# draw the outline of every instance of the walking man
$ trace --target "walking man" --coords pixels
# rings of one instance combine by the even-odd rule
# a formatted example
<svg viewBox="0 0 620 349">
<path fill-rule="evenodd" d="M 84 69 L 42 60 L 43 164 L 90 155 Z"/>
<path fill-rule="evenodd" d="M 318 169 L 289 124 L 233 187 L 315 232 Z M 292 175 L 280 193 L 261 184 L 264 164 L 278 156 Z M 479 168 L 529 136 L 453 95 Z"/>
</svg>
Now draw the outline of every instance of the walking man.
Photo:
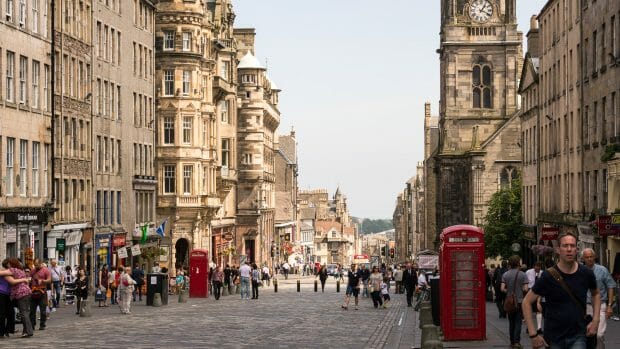
<svg viewBox="0 0 620 349">
<path fill-rule="evenodd" d="M 519 270 L 520 262 L 520 256 L 514 255 L 509 258 L 509 264 L 511 269 L 502 275 L 501 292 L 506 293 L 506 297 L 515 297 L 516 303 L 516 309 L 512 312 L 507 314 L 509 322 L 509 335 L 512 348 L 522 348 L 520 341 L 522 322 L 522 315 L 521 306 L 524 296 L 528 289 L 528 281 L 525 273 Z"/>
<path fill-rule="evenodd" d="M 407 307 L 412 307 L 412 302 L 413 294 L 417 287 L 418 279 L 415 271 L 412 267 L 412 263 L 407 261 L 405 270 L 403 272 L 403 278 L 402 282 L 404 287 L 406 291 Z"/>
<path fill-rule="evenodd" d="M 592 336 L 596 335 L 600 319 L 600 295 L 593 271 L 583 265 L 577 264 L 577 239 L 573 233 L 562 233 L 558 239 L 559 261 L 556 265 L 546 270 L 535 284 L 532 290 L 528 292 L 524 300 L 523 311 L 533 349 L 548 347 L 555 349 L 586 349 L 586 336 Z M 532 306 L 540 297 L 545 297 L 546 303 L 544 330 L 544 337 L 537 332 L 532 316 Z M 585 316 L 586 306 L 586 296 L 589 289 L 592 296 L 593 317 L 591 322 L 587 323 Z"/>
<path fill-rule="evenodd" d="M 347 310 L 351 295 L 354 297 L 355 305 L 355 310 L 358 310 L 358 299 L 361 279 L 359 271 L 357 269 L 356 264 L 351 264 L 351 269 L 348 273 L 348 282 L 346 292 L 345 300 L 343 305 L 341 306 L 343 310 Z"/>
<path fill-rule="evenodd" d="M 604 336 L 606 331 L 607 321 L 613 314 L 612 303 L 613 305 L 614 289 L 617 286 L 608 269 L 601 265 L 595 263 L 595 252 L 590 248 L 585 248 L 582 253 L 582 257 L 586 267 L 593 271 L 596 279 L 597 287 L 599 291 L 601 300 L 600 311 L 600 319 L 597 334 L 597 349 L 605 349 L 605 341 Z M 592 297 L 590 293 L 588 293 L 587 302 L 587 314 L 593 315 Z"/>
<path fill-rule="evenodd" d="M 249 265 L 249 262 L 245 262 L 239 269 L 239 271 L 241 279 L 241 292 L 240 290 L 241 299 L 250 299 L 250 283 L 251 269 Z"/>
<path fill-rule="evenodd" d="M 368 282 L 370 275 L 370 271 L 366 268 L 365 264 L 362 264 L 359 273 L 362 281 L 363 287 L 362 297 L 363 296 L 368 298 L 369 297 L 368 288 Z"/>
<path fill-rule="evenodd" d="M 60 302 L 61 292 L 62 287 L 64 284 L 64 274 L 61 267 L 57 266 L 57 260 L 53 259 L 50 262 L 50 267 L 49 269 L 51 274 L 54 294 L 53 300 L 53 304 L 54 308 L 58 308 Z"/>
</svg>

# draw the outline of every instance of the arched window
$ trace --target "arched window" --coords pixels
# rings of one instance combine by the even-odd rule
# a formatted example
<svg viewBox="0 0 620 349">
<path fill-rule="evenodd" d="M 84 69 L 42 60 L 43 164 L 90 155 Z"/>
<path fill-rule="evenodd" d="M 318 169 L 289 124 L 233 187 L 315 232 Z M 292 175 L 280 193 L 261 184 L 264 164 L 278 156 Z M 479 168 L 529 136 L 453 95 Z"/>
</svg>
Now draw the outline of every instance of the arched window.
<svg viewBox="0 0 620 349">
<path fill-rule="evenodd" d="M 492 108 L 492 72 L 489 65 L 481 64 L 477 64 L 473 66 L 472 73 L 472 94 L 473 108 L 485 108 L 489 109 Z"/>
<path fill-rule="evenodd" d="M 519 177 L 519 173 L 517 169 L 515 167 L 511 166 L 506 166 L 501 170 L 500 175 L 500 188 L 509 188 L 512 182 L 513 181 L 518 179 Z"/>
</svg>

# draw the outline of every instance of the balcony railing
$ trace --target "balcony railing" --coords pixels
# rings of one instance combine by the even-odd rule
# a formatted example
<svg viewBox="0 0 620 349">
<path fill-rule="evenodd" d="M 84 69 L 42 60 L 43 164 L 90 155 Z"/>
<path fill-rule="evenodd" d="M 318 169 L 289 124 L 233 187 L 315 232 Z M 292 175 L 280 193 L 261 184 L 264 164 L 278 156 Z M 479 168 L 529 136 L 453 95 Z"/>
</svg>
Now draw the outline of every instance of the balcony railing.
<svg viewBox="0 0 620 349">
<path fill-rule="evenodd" d="M 200 202 L 200 196 L 178 196 L 176 202 L 176 206 L 179 207 L 194 207 L 199 206 Z"/>
</svg>

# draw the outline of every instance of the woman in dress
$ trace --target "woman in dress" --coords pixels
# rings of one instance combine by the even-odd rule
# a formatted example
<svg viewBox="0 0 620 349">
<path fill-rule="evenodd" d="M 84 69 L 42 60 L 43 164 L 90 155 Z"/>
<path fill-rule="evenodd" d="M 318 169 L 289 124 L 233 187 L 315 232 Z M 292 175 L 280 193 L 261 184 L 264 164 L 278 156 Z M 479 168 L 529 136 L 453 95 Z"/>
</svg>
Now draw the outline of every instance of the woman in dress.
<svg viewBox="0 0 620 349">
<path fill-rule="evenodd" d="M 33 337 L 33 327 L 30 318 L 30 302 L 31 290 L 28 284 L 30 282 L 30 278 L 26 275 L 20 262 L 17 258 L 10 258 L 7 263 L 8 269 L 0 271 L 0 276 L 5 278 L 6 281 L 11 285 L 10 294 L 10 299 L 17 302 L 21 316 L 23 328 L 22 337 Z"/>
<path fill-rule="evenodd" d="M 88 279 L 86 276 L 84 269 L 80 267 L 78 271 L 78 275 L 75 284 L 75 295 L 77 308 L 76 310 L 76 314 L 80 315 L 81 306 L 83 300 L 87 300 L 88 296 L 88 292 L 89 288 Z"/>
</svg>

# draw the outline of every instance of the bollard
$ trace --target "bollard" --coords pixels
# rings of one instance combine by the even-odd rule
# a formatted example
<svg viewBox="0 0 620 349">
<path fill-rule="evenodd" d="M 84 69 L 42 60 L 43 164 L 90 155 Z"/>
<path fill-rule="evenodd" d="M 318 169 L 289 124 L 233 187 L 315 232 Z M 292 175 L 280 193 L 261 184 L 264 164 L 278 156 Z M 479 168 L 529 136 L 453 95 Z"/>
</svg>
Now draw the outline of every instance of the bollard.
<svg viewBox="0 0 620 349">
<path fill-rule="evenodd" d="M 186 290 L 181 289 L 180 291 L 179 289 L 178 303 L 186 303 L 187 301 L 187 295 L 185 291 Z"/>
<path fill-rule="evenodd" d="M 429 340 L 427 341 L 422 343 L 422 349 L 443 349 L 444 347 L 442 342 L 438 340 Z"/>
<path fill-rule="evenodd" d="M 229 295 L 228 290 L 229 287 L 225 285 L 224 286 L 222 290 L 222 296 L 227 296 Z"/>
<path fill-rule="evenodd" d="M 239 284 L 240 285 L 236 285 L 235 288 L 235 294 L 240 294 L 241 285 Z"/>
<path fill-rule="evenodd" d="M 274 279 L 273 281 L 274 289 L 274 293 L 277 293 L 278 291 L 278 284 L 277 279 Z"/>
<path fill-rule="evenodd" d="M 431 340 L 437 340 L 439 339 L 438 330 L 437 326 L 436 326 L 432 324 L 427 324 L 422 326 L 421 340 L 421 344 Z"/>
<path fill-rule="evenodd" d="M 318 282 L 316 279 L 314 282 L 314 292 L 318 292 Z"/>
<path fill-rule="evenodd" d="M 233 295 L 235 292 L 235 288 L 234 284 L 230 283 L 228 287 L 228 291 L 229 295 Z"/>
<path fill-rule="evenodd" d="M 82 300 L 80 304 L 79 316 L 82 317 L 90 317 L 92 316 L 91 312 L 90 301 L 88 300 Z"/>
<path fill-rule="evenodd" d="M 300 292 L 300 280 L 297 280 L 297 292 Z"/>
<path fill-rule="evenodd" d="M 153 301 L 152 306 L 155 307 L 161 307 L 162 305 L 161 294 L 159 293 L 154 293 L 153 297 Z"/>
<path fill-rule="evenodd" d="M 336 286 L 336 292 L 339 293 L 340 291 L 340 282 L 338 279 Z"/>
<path fill-rule="evenodd" d="M 419 327 L 421 328 L 425 325 L 429 324 L 433 324 L 432 317 L 432 312 L 430 308 L 425 306 L 424 306 L 420 308 L 419 317 Z"/>
</svg>

